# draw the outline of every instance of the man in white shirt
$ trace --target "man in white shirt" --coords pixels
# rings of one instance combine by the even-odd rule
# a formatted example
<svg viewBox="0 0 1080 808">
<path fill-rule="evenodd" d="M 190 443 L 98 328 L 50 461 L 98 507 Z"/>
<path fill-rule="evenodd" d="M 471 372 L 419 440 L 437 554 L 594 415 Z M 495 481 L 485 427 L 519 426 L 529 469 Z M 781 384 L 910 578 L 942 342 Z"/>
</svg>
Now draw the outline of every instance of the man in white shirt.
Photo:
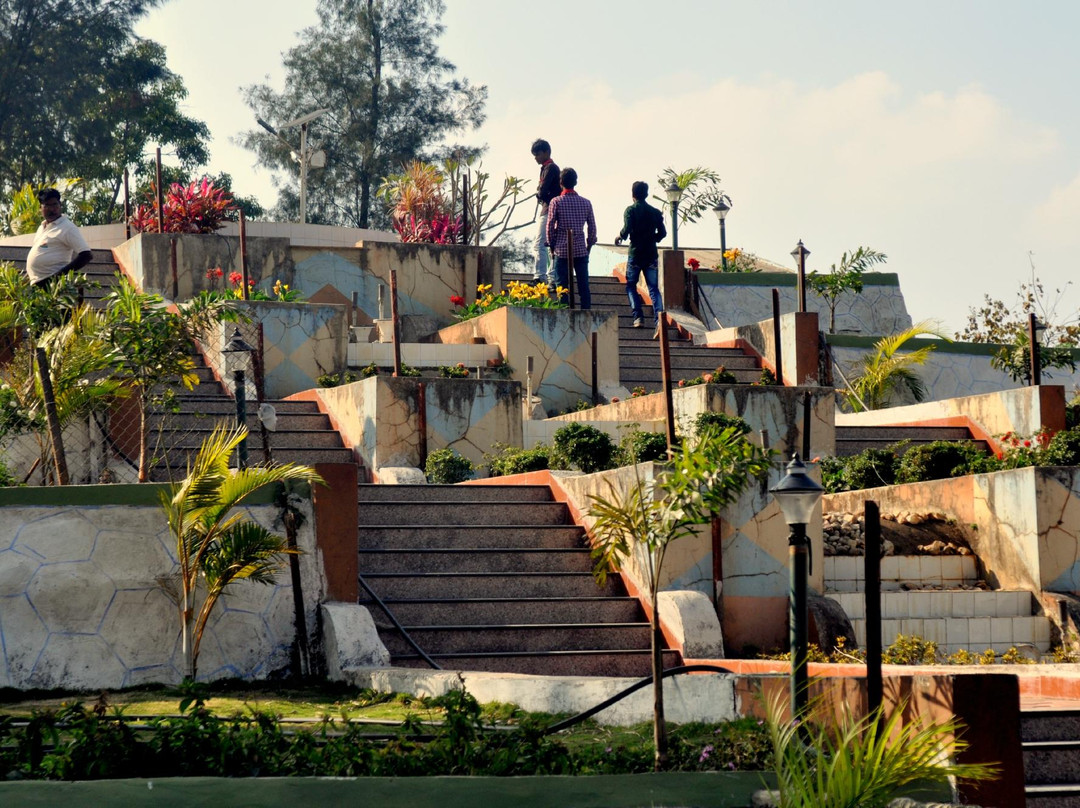
<svg viewBox="0 0 1080 808">
<path fill-rule="evenodd" d="M 91 261 L 92 255 L 90 248 L 76 226 L 62 213 L 60 192 L 53 187 L 39 191 L 38 197 L 43 217 L 43 221 L 36 232 L 33 244 L 26 261 L 26 270 L 32 284 L 38 286 L 69 271 L 79 270 Z"/>
</svg>

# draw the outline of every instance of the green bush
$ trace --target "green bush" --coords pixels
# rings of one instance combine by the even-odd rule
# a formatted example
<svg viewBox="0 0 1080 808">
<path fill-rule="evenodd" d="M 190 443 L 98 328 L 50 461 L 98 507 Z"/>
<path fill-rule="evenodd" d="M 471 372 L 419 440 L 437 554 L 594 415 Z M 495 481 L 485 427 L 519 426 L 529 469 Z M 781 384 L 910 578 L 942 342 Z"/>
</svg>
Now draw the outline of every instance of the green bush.
<svg viewBox="0 0 1080 808">
<path fill-rule="evenodd" d="M 750 432 L 750 425 L 740 417 L 718 412 L 701 412 L 691 422 L 692 433 L 696 436 L 708 427 L 715 427 L 720 430 L 730 427 L 738 428 L 740 434 L 746 434 Z"/>
<path fill-rule="evenodd" d="M 870 448 L 850 458 L 847 463 L 844 473 L 845 490 L 857 490 L 894 484 L 897 480 L 897 471 L 901 460 L 893 449 L 878 449 Z"/>
<path fill-rule="evenodd" d="M 666 433 L 661 432 L 644 431 L 636 429 L 623 437 L 620 443 L 621 465 L 627 465 L 637 463 L 655 461 L 662 461 L 667 459 L 667 440 Z"/>
<path fill-rule="evenodd" d="M 1066 428 L 1069 429 L 1080 426 L 1080 397 L 1069 402 L 1066 406 L 1065 416 Z"/>
<path fill-rule="evenodd" d="M 316 381 L 319 386 L 325 388 L 330 388 L 358 381 L 360 377 L 355 371 L 347 370 L 339 374 L 337 373 L 324 374 L 317 377 Z"/>
<path fill-rule="evenodd" d="M 617 447 L 608 434 L 590 425 L 573 422 L 557 430 L 553 436 L 554 451 L 561 466 L 576 467 L 586 474 L 613 468 Z"/>
<path fill-rule="evenodd" d="M 495 444 L 493 453 L 485 453 L 484 458 L 485 463 L 488 467 L 490 476 L 496 477 L 542 470 L 550 468 L 549 454 L 551 450 L 546 445 L 540 444 L 529 450 L 499 444 Z"/>
<path fill-rule="evenodd" d="M 1080 465 L 1080 425 L 1060 431 L 1051 438 L 1045 452 L 1045 462 L 1050 465 Z"/>
<path fill-rule="evenodd" d="M 971 442 L 935 441 L 930 443 L 915 445 L 906 452 L 900 462 L 896 475 L 896 483 L 907 483 L 949 478 L 969 473 L 972 464 L 978 461 L 981 455 Z"/>
<path fill-rule="evenodd" d="M 456 484 L 471 478 L 474 467 L 472 463 L 452 449 L 445 448 L 431 452 L 428 456 L 425 466 L 425 472 L 428 482 L 432 484 Z"/>
<path fill-rule="evenodd" d="M 464 363 L 459 363 L 453 366 L 440 366 L 438 369 L 440 376 L 444 378 L 467 378 L 470 374 L 470 372 Z"/>
</svg>

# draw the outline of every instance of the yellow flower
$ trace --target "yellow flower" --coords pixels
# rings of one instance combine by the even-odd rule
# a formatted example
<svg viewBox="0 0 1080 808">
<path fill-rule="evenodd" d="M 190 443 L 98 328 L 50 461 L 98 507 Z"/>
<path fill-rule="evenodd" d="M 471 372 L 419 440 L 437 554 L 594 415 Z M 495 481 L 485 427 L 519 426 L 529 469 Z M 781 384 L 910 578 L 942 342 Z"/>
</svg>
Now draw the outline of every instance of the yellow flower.
<svg viewBox="0 0 1080 808">
<path fill-rule="evenodd" d="M 488 292 L 493 288 L 491 284 L 480 284 L 477 288 L 478 294 L 483 295 Z"/>
<path fill-rule="evenodd" d="M 561 296 L 566 294 L 569 292 L 569 288 L 558 285 L 556 287 L 556 295 Z"/>
</svg>

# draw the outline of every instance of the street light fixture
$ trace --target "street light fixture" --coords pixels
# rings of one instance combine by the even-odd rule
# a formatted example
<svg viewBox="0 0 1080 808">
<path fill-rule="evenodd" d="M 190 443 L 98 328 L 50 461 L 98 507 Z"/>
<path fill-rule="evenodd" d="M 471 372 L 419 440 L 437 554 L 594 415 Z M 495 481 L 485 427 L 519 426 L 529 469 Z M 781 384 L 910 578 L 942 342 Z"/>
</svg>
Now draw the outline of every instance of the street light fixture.
<svg viewBox="0 0 1080 808">
<path fill-rule="evenodd" d="M 721 198 L 713 208 L 713 211 L 716 215 L 719 222 L 721 242 L 722 262 L 722 269 L 726 272 L 728 268 L 728 264 L 726 254 L 726 239 L 725 222 L 727 214 L 730 210 L 730 206 Z"/>
<path fill-rule="evenodd" d="M 810 477 L 797 452 L 787 466 L 785 476 L 770 490 L 776 497 L 790 530 L 789 537 L 790 574 L 789 623 L 790 650 L 792 662 L 791 685 L 791 709 L 793 718 L 800 718 L 808 706 L 808 623 L 807 594 L 810 552 L 810 544 L 807 534 L 807 525 L 823 493 L 823 487 Z"/>
<path fill-rule="evenodd" d="M 323 168 L 326 163 L 326 153 L 321 149 L 311 150 L 307 144 L 307 135 L 308 125 L 314 120 L 330 111 L 329 108 L 322 108 L 306 114 L 298 118 L 281 125 L 282 129 L 299 126 L 301 131 L 300 147 L 298 151 L 273 127 L 261 118 L 256 118 L 258 124 L 280 140 L 290 148 L 290 156 L 300 165 L 300 223 L 306 223 L 307 175 L 309 168 Z"/>
<path fill-rule="evenodd" d="M 234 395 L 236 406 L 236 420 L 237 426 L 246 426 L 246 390 L 245 371 L 252 354 L 255 349 L 243 339 L 238 328 L 235 328 L 233 334 L 221 351 L 225 359 L 226 371 L 232 371 L 234 379 Z M 239 443 L 237 448 L 238 468 L 243 469 L 247 467 L 248 458 L 246 438 Z"/>
<path fill-rule="evenodd" d="M 679 203 L 683 194 L 683 190 L 675 179 L 672 179 L 671 183 L 665 187 L 665 195 L 672 208 L 672 250 L 678 250 L 678 209 Z"/>
</svg>

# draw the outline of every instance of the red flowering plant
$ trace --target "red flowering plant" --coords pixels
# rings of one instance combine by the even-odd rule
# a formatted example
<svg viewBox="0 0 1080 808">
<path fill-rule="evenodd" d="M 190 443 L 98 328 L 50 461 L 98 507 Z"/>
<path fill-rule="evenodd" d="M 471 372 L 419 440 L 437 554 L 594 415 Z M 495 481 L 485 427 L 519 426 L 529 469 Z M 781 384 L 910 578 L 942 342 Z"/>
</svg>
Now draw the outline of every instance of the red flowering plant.
<svg viewBox="0 0 1080 808">
<path fill-rule="evenodd" d="M 217 187 L 205 176 L 201 181 L 193 182 L 186 186 L 175 182 L 164 195 L 164 233 L 212 233 L 222 227 L 238 209 L 231 195 L 223 189 Z M 156 191 L 152 190 L 148 195 L 148 203 L 138 205 L 131 219 L 131 227 L 140 232 L 159 232 L 158 214 Z"/>
<path fill-rule="evenodd" d="M 391 204 L 391 224 L 404 243 L 418 243 L 452 244 L 461 241 L 462 222 L 459 218 L 451 214 L 451 202 L 444 193 L 445 175 L 437 167 L 414 160 L 402 173 L 385 179 L 378 193 Z"/>
<path fill-rule="evenodd" d="M 698 271 L 701 265 L 699 260 L 695 258 L 689 258 L 687 263 L 691 271 Z"/>
</svg>

